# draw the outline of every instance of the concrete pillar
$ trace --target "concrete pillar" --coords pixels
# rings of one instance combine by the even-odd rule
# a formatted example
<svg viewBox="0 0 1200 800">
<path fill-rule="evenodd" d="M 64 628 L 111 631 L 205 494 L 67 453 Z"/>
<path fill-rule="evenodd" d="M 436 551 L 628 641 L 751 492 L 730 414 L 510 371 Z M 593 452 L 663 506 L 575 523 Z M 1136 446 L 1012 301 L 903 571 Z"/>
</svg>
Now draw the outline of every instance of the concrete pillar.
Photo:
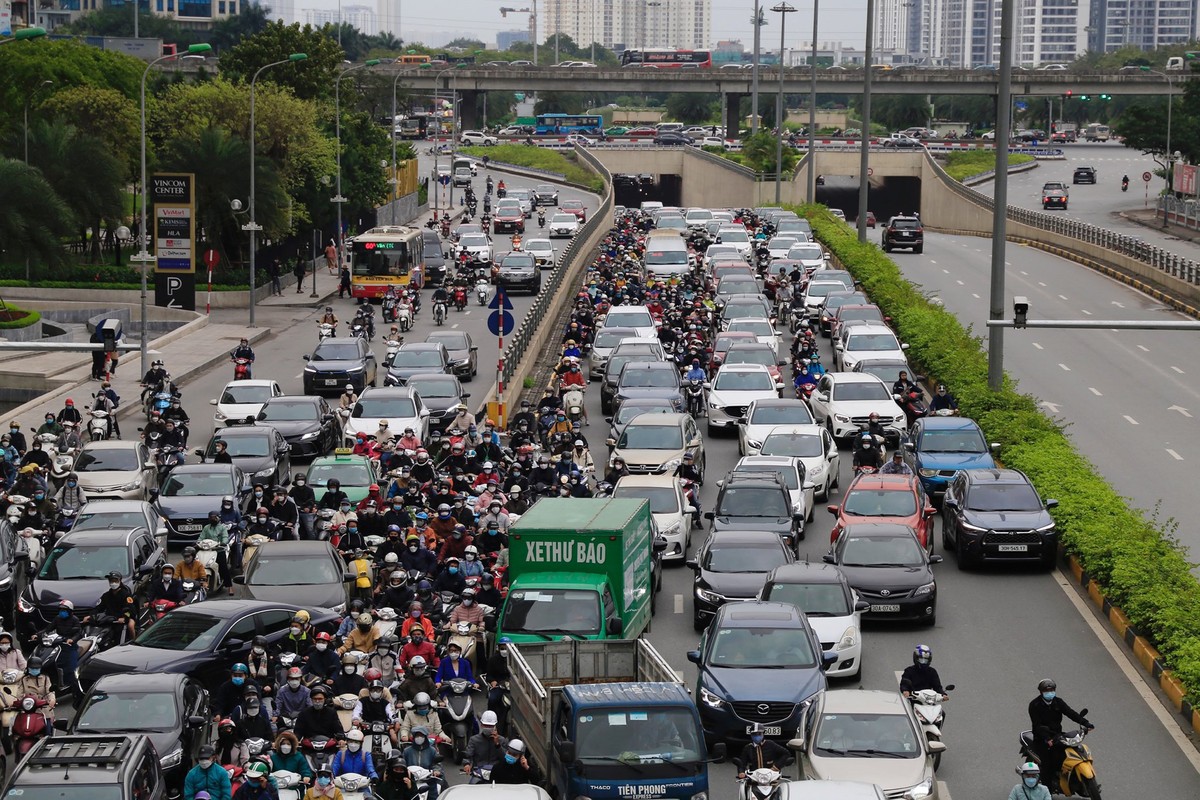
<svg viewBox="0 0 1200 800">
<path fill-rule="evenodd" d="M 479 106 L 481 101 L 480 92 L 473 90 L 459 90 L 460 100 L 460 130 L 475 130 L 480 128 L 480 119 Z"/>
<path fill-rule="evenodd" d="M 743 93 L 726 93 L 725 98 L 725 117 L 723 121 L 726 131 L 726 136 L 732 138 L 736 138 L 739 134 L 741 122 L 740 111 L 740 102 L 744 95 Z"/>
</svg>

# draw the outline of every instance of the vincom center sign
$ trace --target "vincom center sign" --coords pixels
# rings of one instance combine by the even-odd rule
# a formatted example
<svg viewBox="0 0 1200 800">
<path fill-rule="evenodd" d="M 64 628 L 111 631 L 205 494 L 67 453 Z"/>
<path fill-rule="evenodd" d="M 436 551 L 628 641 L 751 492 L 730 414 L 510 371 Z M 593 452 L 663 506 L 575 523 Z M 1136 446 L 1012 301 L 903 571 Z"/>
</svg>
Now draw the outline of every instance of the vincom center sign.
<svg viewBox="0 0 1200 800">
<path fill-rule="evenodd" d="M 182 272 L 191 273 L 195 272 L 195 224 L 194 175 L 189 173 L 170 174 L 162 173 L 151 176 L 150 196 L 154 211 L 154 252 L 156 256 L 156 271 L 177 273 Z"/>
</svg>

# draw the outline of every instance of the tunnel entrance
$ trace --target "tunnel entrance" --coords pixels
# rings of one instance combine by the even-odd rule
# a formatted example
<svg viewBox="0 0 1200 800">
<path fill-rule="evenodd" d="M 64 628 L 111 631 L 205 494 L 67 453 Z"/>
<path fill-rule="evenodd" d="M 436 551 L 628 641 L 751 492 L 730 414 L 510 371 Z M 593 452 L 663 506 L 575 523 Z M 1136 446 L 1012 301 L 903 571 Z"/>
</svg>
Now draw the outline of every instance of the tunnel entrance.
<svg viewBox="0 0 1200 800">
<path fill-rule="evenodd" d="M 617 174 L 613 176 L 614 200 L 616 205 L 637 209 L 645 201 L 657 201 L 666 206 L 680 206 L 682 194 L 682 176 L 672 174 L 656 175 L 644 173 L 638 175 L 628 174 Z"/>
<path fill-rule="evenodd" d="M 871 177 L 868 187 L 868 208 L 881 224 L 893 215 L 911 214 L 921 209 L 921 178 L 907 176 Z M 858 216 L 858 176 L 822 175 L 825 184 L 816 188 L 816 201 L 829 207 L 841 209 L 847 220 L 854 221 Z"/>
</svg>

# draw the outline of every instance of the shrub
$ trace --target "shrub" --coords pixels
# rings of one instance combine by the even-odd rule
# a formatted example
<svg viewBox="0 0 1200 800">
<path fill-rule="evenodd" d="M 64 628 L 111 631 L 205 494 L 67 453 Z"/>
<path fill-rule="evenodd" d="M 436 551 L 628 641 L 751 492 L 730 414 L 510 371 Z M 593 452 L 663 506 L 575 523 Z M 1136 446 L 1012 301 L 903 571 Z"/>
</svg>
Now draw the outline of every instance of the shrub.
<svg viewBox="0 0 1200 800">
<path fill-rule="evenodd" d="M 604 194 L 603 180 L 589 169 L 579 164 L 572 153 L 566 153 L 551 149 L 518 144 L 503 144 L 487 147 L 462 147 L 458 152 L 478 158 L 485 156 L 496 162 L 557 173 L 564 176 L 567 181 L 587 187 L 591 191 L 598 194 Z"/>
<path fill-rule="evenodd" d="M 27 327 L 39 321 L 41 317 L 40 312 L 21 308 L 7 303 L 0 303 L 0 329 L 18 329 Z"/>
<path fill-rule="evenodd" d="M 995 170 L 997 161 L 996 153 L 992 150 L 964 150 L 964 151 L 948 153 L 945 160 L 945 170 L 953 179 L 960 182 L 968 178 L 987 172 Z M 1034 157 L 1021 153 L 1010 153 L 1008 157 L 1009 167 L 1033 161 Z"/>
</svg>

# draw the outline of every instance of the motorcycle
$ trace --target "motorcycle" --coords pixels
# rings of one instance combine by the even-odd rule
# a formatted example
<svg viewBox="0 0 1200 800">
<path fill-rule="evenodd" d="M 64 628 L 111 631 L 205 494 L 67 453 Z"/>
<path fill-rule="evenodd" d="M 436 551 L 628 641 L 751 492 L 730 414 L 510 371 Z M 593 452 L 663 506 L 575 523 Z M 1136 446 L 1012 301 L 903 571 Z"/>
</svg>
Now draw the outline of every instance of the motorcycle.
<svg viewBox="0 0 1200 800">
<path fill-rule="evenodd" d="M 314 772 L 329 765 L 338 748 L 338 740 L 324 736 L 305 737 L 301 742 L 301 752 L 307 757 Z"/>
<path fill-rule="evenodd" d="M 544 228 L 546 223 L 545 215 L 544 211 L 539 210 L 538 215 L 538 224 L 539 228 Z"/>
<path fill-rule="evenodd" d="M 703 381 L 694 379 L 689 381 L 686 391 L 687 408 L 690 415 L 696 419 L 704 415 L 705 411 L 705 400 Z"/>
<path fill-rule="evenodd" d="M 387 344 L 387 349 L 384 361 L 385 368 L 390 368 L 401 346 L 399 342 L 393 341 Z"/>
<path fill-rule="evenodd" d="M 582 389 L 577 387 L 572 387 L 564 392 L 562 400 L 563 406 L 567 413 L 568 419 L 572 422 L 578 421 L 582 422 L 584 414 L 584 393 Z"/>
<path fill-rule="evenodd" d="M 942 705 L 942 694 L 932 689 L 922 689 L 911 693 L 913 708 L 927 741 L 931 742 L 942 742 L 942 733 L 941 729 L 944 724 L 945 714 Z M 939 768 L 942 751 L 930 749 L 933 754 L 933 764 L 935 771 Z M 956 687 L 952 684 L 945 687 L 947 693 L 951 691 Z"/>
<path fill-rule="evenodd" d="M 352 325 L 351 332 L 352 337 L 367 339 L 367 328 L 360 322 L 357 321 Z"/>
<path fill-rule="evenodd" d="M 18 532 L 29 555 L 29 563 L 31 568 L 40 569 L 43 557 L 48 545 L 46 531 L 26 527 Z M 61 518 L 73 523 L 76 510 L 68 509 L 60 512 Z"/>
<path fill-rule="evenodd" d="M 440 771 L 427 769 L 420 766 L 415 765 L 408 767 L 409 776 L 413 782 L 414 796 L 413 800 L 428 800 L 432 789 L 436 786 L 437 790 L 434 794 L 438 796 L 447 788 L 447 783 Z"/>
<path fill-rule="evenodd" d="M 494 764 L 477 764 L 472 766 L 468 783 L 469 785 L 480 784 L 491 784 L 491 774 Z"/>
<path fill-rule="evenodd" d="M 249 564 L 254 554 L 260 546 L 270 541 L 267 536 L 260 534 L 253 534 L 246 537 L 243 543 L 243 550 L 242 567 L 244 571 Z"/>
<path fill-rule="evenodd" d="M 346 693 L 335 696 L 332 705 L 335 710 L 344 733 L 349 732 L 353 727 L 352 716 L 354 710 L 358 703 L 359 699 L 357 694 Z"/>
<path fill-rule="evenodd" d="M 475 286 L 475 291 L 479 307 L 482 307 L 486 305 L 491 293 L 490 283 L 485 279 L 480 279 Z"/>
<path fill-rule="evenodd" d="M 141 629 L 155 622 L 163 617 L 173 609 L 184 604 L 164 599 L 159 599 L 151 602 L 147 605 L 137 628 Z"/>
<path fill-rule="evenodd" d="M 51 736 L 53 732 L 53 722 L 47 710 L 48 701 L 30 694 L 21 698 L 18 704 L 18 710 L 12 726 L 12 736 L 15 753 L 18 758 L 24 757 L 40 739 Z"/>
<path fill-rule="evenodd" d="M 444 217 L 441 223 L 440 228 L 441 236 L 444 238 L 449 238 L 451 234 L 451 227 L 448 217 Z"/>
<path fill-rule="evenodd" d="M 391 750 L 391 742 L 388 733 L 389 724 L 385 720 L 367 723 L 360 722 L 359 726 L 364 734 L 363 752 L 369 753 L 378 773 L 382 772 L 383 766 L 388 754 Z"/>
<path fill-rule="evenodd" d="M 300 774 L 285 770 L 278 770 L 269 774 L 278 792 L 279 800 L 301 800 L 307 789 Z"/>
<path fill-rule="evenodd" d="M 1043 774 L 1041 779 L 1054 794 L 1061 794 L 1068 797 L 1077 796 L 1100 800 L 1100 786 L 1094 765 L 1092 753 L 1084 741 L 1090 729 L 1082 728 L 1074 731 L 1066 731 L 1057 735 L 1056 741 L 1065 748 L 1065 756 L 1058 775 L 1054 776 Z M 1041 760 L 1034 747 L 1034 735 L 1032 731 L 1022 731 L 1019 736 L 1020 754 L 1027 761 L 1041 764 Z M 1083 709 L 1080 715 L 1086 717 L 1088 709 Z"/>
<path fill-rule="evenodd" d="M 407 332 L 411 330 L 413 322 L 413 310 L 411 306 L 406 304 L 402 304 L 398 306 L 394 315 L 394 320 L 402 332 Z"/>
<path fill-rule="evenodd" d="M 381 314 L 382 320 L 386 323 L 390 323 L 395 321 L 397 306 L 397 299 L 392 296 L 385 296 L 382 301 L 382 307 Z"/>
<path fill-rule="evenodd" d="M 75 676 L 66 674 L 64 667 L 64 654 L 65 640 L 57 633 L 49 629 L 41 633 L 32 655 L 42 660 L 44 673 L 50 678 L 52 687 L 56 693 L 71 693 L 75 688 Z"/>
<path fill-rule="evenodd" d="M 781 794 L 782 782 L 785 777 L 780 771 L 770 767 L 763 767 L 748 772 L 742 780 L 739 795 L 740 800 L 779 800 Z"/>
<path fill-rule="evenodd" d="M 434 313 L 435 324 L 439 326 L 444 325 L 447 314 L 446 302 L 439 301 L 435 302 L 433 311 Z"/>
<path fill-rule="evenodd" d="M 454 644 L 460 648 L 461 659 L 471 663 L 474 674 L 479 674 L 481 666 L 478 662 L 480 639 L 480 633 L 475 626 L 467 622 L 459 622 L 447 640 L 447 646 Z"/>
<path fill-rule="evenodd" d="M 323 322 L 318 324 L 318 336 L 320 341 L 333 337 L 335 332 L 335 326 L 330 323 L 325 323 Z"/>
<path fill-rule="evenodd" d="M 468 302 L 466 288 L 463 286 L 456 286 L 453 293 L 452 301 L 457 311 L 462 312 L 466 307 Z"/>
<path fill-rule="evenodd" d="M 202 539 L 197 542 L 197 559 L 205 569 L 208 575 L 208 591 L 215 592 L 224 587 L 221 582 L 218 564 L 218 552 L 222 547 L 216 540 L 208 539 Z M 226 554 L 228 559 L 228 549 L 226 545 Z"/>
<path fill-rule="evenodd" d="M 916 420 L 928 414 L 928 407 L 924 400 L 923 394 L 919 389 L 914 387 L 907 392 L 903 397 L 901 404 L 906 415 L 907 424 L 910 428 Z"/>
<path fill-rule="evenodd" d="M 109 413 L 102 409 L 94 409 L 89 412 L 88 433 L 89 439 L 93 442 L 107 440 L 109 437 Z"/>
<path fill-rule="evenodd" d="M 123 621 L 103 614 L 97 614 L 82 625 L 83 632 L 78 642 L 78 664 L 80 670 L 92 658 L 99 653 L 122 642 L 122 633 L 127 630 Z"/>
<path fill-rule="evenodd" d="M 360 800 L 369 796 L 370 780 L 367 776 L 355 773 L 344 773 L 334 778 L 334 785 L 341 791 L 343 800 Z"/>
<path fill-rule="evenodd" d="M 234 365 L 234 380 L 246 380 L 251 378 L 250 359 L 242 357 L 229 359 Z"/>
<path fill-rule="evenodd" d="M 50 480 L 55 491 L 64 485 L 68 476 L 74 468 L 74 464 L 78 451 L 62 443 L 55 448 L 49 476 Z"/>
<path fill-rule="evenodd" d="M 174 396 L 172 392 L 168 391 L 159 391 L 152 394 L 148 400 L 146 409 L 147 417 L 149 420 L 151 411 L 158 411 L 160 414 L 170 407 L 170 403 Z"/>
<path fill-rule="evenodd" d="M 1128 191 L 1129 183 L 1128 179 L 1123 179 L 1122 182 L 1122 192 L 1124 192 Z"/>
<path fill-rule="evenodd" d="M 174 445 L 155 448 L 155 461 L 158 473 L 158 485 L 163 485 L 171 469 L 185 463 L 186 455 L 184 448 Z"/>
<path fill-rule="evenodd" d="M 438 711 L 442 718 L 443 729 L 450 739 L 453 758 L 456 764 L 461 764 L 465 756 L 468 742 L 471 736 L 477 732 L 478 726 L 474 716 L 471 692 L 477 690 L 477 686 L 467 679 L 452 679 L 443 683 L 443 692 Z"/>
</svg>

